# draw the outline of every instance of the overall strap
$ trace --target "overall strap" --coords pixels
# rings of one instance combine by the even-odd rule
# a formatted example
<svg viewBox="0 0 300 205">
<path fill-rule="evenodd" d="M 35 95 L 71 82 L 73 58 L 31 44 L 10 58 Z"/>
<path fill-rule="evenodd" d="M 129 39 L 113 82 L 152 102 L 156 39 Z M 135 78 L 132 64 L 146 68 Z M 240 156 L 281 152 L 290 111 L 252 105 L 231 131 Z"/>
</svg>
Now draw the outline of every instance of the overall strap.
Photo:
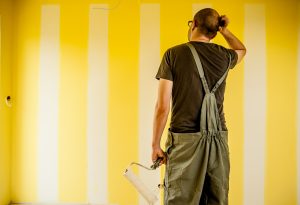
<svg viewBox="0 0 300 205">
<path fill-rule="evenodd" d="M 187 43 L 187 45 L 190 49 L 193 55 L 197 66 L 201 81 L 205 91 L 205 93 L 210 93 L 210 92 L 207 82 L 205 78 L 203 69 L 202 64 L 199 57 L 197 52 L 193 45 L 189 43 Z"/>
<path fill-rule="evenodd" d="M 215 85 L 211 92 L 214 93 L 222 83 L 225 79 L 229 71 L 229 70 L 231 63 L 231 55 L 229 55 L 229 63 L 227 69 L 223 75 Z"/>
<path fill-rule="evenodd" d="M 211 92 L 209 89 L 208 84 L 205 78 L 204 74 L 203 67 L 198 54 L 196 50 L 192 44 L 191 43 L 187 43 L 187 45 L 190 49 L 192 53 L 197 66 L 201 81 L 202 81 L 202 84 L 205 90 L 205 93 L 214 93 L 222 83 L 226 77 L 228 73 L 230 67 L 231 61 L 231 56 L 229 56 L 229 63 L 227 69 L 223 75 L 215 85 L 212 90 Z"/>
<path fill-rule="evenodd" d="M 198 69 L 200 78 L 206 94 L 204 97 L 201 109 L 200 130 L 206 130 L 212 133 L 216 133 L 219 129 L 220 132 L 222 129 L 221 122 L 217 105 L 216 99 L 214 93 L 227 76 L 231 62 L 231 56 L 230 59 L 229 64 L 227 69 L 223 76 L 221 77 L 212 90 L 213 91 L 209 91 L 209 88 L 206 80 L 204 74 L 203 67 L 197 52 L 193 45 L 189 43 L 187 43 L 187 45 L 190 49 L 192 53 Z"/>
</svg>

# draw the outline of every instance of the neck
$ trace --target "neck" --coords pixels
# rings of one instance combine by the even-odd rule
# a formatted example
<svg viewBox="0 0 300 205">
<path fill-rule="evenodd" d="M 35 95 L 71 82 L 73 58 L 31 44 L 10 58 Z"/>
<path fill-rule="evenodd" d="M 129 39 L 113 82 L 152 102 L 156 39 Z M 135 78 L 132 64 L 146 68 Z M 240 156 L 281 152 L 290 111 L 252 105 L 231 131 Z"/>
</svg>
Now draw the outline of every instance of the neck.
<svg viewBox="0 0 300 205">
<path fill-rule="evenodd" d="M 192 35 L 190 41 L 194 41 L 203 42 L 209 43 L 211 39 L 203 35 Z"/>
</svg>

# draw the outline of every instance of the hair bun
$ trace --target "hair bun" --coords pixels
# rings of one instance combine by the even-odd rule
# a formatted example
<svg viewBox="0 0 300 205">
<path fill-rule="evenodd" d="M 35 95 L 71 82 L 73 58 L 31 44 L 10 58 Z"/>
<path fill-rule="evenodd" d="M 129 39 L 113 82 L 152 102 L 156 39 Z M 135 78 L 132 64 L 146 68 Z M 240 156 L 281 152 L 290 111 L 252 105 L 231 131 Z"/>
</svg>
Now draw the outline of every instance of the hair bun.
<svg viewBox="0 0 300 205">
<path fill-rule="evenodd" d="M 222 17 L 221 15 L 218 19 L 219 21 L 219 25 L 220 27 L 224 27 L 226 22 L 224 22 L 226 21 L 222 19 Z"/>
</svg>

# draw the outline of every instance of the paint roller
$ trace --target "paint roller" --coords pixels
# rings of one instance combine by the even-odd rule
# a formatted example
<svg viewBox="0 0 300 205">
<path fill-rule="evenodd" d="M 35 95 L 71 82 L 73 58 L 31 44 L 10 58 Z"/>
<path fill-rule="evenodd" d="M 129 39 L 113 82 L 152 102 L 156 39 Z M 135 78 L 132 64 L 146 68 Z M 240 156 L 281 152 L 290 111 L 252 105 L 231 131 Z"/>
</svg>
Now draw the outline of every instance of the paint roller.
<svg viewBox="0 0 300 205">
<path fill-rule="evenodd" d="M 124 173 L 124 177 L 130 182 L 149 204 L 154 204 L 158 199 L 155 192 L 150 190 L 149 189 L 140 179 L 137 175 L 134 174 L 130 167 L 133 165 L 137 165 L 148 170 L 155 170 L 159 165 L 162 159 L 163 158 L 158 158 L 150 168 L 147 167 L 138 163 L 132 162 L 125 171 Z M 158 187 L 160 188 L 160 184 Z"/>
</svg>

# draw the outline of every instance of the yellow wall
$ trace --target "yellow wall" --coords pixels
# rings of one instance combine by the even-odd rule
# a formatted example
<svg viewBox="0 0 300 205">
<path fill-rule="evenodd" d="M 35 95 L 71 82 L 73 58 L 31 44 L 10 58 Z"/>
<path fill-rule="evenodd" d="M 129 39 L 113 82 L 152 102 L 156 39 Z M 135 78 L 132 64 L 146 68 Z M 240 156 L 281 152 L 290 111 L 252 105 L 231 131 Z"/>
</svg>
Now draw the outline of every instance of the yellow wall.
<svg viewBox="0 0 300 205">
<path fill-rule="evenodd" d="M 271 0 L 267 5 L 267 16 L 266 20 L 268 25 L 282 25 L 280 26 L 267 26 L 267 72 L 268 103 L 267 110 L 267 140 L 266 163 L 266 175 L 265 196 L 266 204 L 296 204 L 297 200 L 297 177 L 296 173 L 297 169 L 297 161 L 296 157 L 297 149 L 297 121 L 297 117 L 295 109 L 297 106 L 297 68 L 297 40 L 293 41 L 298 37 L 296 22 L 298 11 L 297 1 L 290 1 L 295 4 L 288 4 L 286 1 L 274 4 Z M 288 40 L 286 41 L 281 40 L 282 36 L 286 36 L 286 31 L 289 31 Z"/>
<path fill-rule="evenodd" d="M 138 147 L 138 127 L 137 122 L 138 112 L 138 65 L 139 31 L 139 5 L 137 1 L 131 0 L 122 5 L 109 15 L 109 93 L 108 136 L 108 152 L 109 160 L 108 164 L 109 176 L 108 184 L 109 188 L 109 201 L 116 203 L 131 204 L 138 204 L 136 192 L 128 192 L 123 190 L 130 190 L 131 187 L 123 180 L 122 171 L 132 159 L 138 159 L 138 149 L 131 149 L 131 147 Z M 129 31 L 123 33 L 120 37 L 120 31 Z M 113 6 L 116 1 L 111 1 Z"/>
<path fill-rule="evenodd" d="M 12 5 L 10 0 L 1 0 L 0 3 L 1 33 L 0 63 L 0 168 L 0 204 L 8 204 L 10 200 L 10 149 L 11 123 L 11 109 L 6 106 L 5 101 L 6 96 L 11 95 L 11 55 L 12 15 Z"/>
<path fill-rule="evenodd" d="M 86 113 L 86 106 L 87 100 L 86 96 L 87 84 L 87 54 L 88 20 L 88 7 L 84 7 L 79 3 L 68 1 L 61 1 L 61 33 L 60 39 L 62 44 L 61 49 L 61 62 L 60 85 L 60 102 L 59 143 L 59 151 L 60 155 L 59 162 L 59 180 L 60 198 L 63 201 L 84 201 L 86 198 L 86 191 L 87 172 L 85 164 L 87 159 L 86 150 Z M 76 118 L 72 113 L 76 110 Z M 72 146 L 68 145 L 72 142 Z"/>
<path fill-rule="evenodd" d="M 86 107 L 88 64 L 87 66 L 88 26 L 88 11 L 90 3 L 107 3 L 112 7 L 116 6 L 117 0 L 76 0 L 14 0 L 14 23 L 10 21 L 10 1 L 0 0 L 0 11 L 3 23 L 1 31 L 3 44 L 1 49 L 0 126 L 0 205 L 7 203 L 10 199 L 19 202 L 37 201 L 37 135 L 39 58 L 40 48 L 40 26 L 41 6 L 45 4 L 60 4 L 60 50 L 59 147 L 59 201 L 64 202 L 87 202 L 87 184 Z M 192 3 L 199 3 L 198 1 L 164 0 L 124 0 L 113 10 L 109 12 L 109 77 L 108 148 L 108 180 L 109 202 L 124 205 L 137 205 L 137 195 L 120 174 L 130 161 L 138 159 L 138 81 L 139 37 L 139 3 L 159 3 L 161 7 L 161 55 L 169 47 L 186 41 L 187 21 L 192 18 Z M 208 0 L 221 14 L 225 13 L 232 19 L 230 27 L 243 41 L 244 15 L 244 3 L 261 3 L 266 5 L 267 35 L 267 115 L 265 198 L 265 205 L 296 205 L 296 127 L 296 101 L 297 81 L 296 77 L 297 49 L 295 28 L 297 16 L 297 0 L 278 1 L 264 0 L 240 1 L 232 0 L 226 1 Z M 231 92 L 226 94 L 225 110 L 230 134 L 231 165 L 230 198 L 230 205 L 243 205 L 243 139 L 244 129 L 243 125 L 244 109 L 243 88 L 244 74 L 242 62 L 231 74 L 226 87 Z M 11 92 L 10 81 L 10 36 L 13 26 L 13 95 L 14 103 L 12 111 L 12 139 L 10 142 L 10 110 L 4 106 L 3 97 Z M 11 197 L 9 191 L 9 179 L 10 173 L 12 177 L 11 186 Z M 216 42 L 225 42 L 218 36 Z M 10 145 L 12 149 L 12 158 L 10 162 Z M 154 110 L 149 107 L 149 113 Z M 75 118 L 71 113 L 77 113 Z"/>
<path fill-rule="evenodd" d="M 38 26 L 40 21 L 40 5 L 35 1 L 23 1 L 15 1 L 13 6 L 14 10 L 14 22 L 13 49 L 13 93 L 14 101 L 12 117 L 13 128 L 12 133 L 12 165 L 11 167 L 12 181 L 11 185 L 12 189 L 11 193 L 13 201 L 33 201 L 36 197 L 36 178 L 37 174 L 36 169 L 36 162 L 37 154 L 36 150 L 37 136 L 37 116 L 36 112 L 37 106 L 38 79 L 39 51 L 39 35 L 40 27 Z"/>
</svg>

